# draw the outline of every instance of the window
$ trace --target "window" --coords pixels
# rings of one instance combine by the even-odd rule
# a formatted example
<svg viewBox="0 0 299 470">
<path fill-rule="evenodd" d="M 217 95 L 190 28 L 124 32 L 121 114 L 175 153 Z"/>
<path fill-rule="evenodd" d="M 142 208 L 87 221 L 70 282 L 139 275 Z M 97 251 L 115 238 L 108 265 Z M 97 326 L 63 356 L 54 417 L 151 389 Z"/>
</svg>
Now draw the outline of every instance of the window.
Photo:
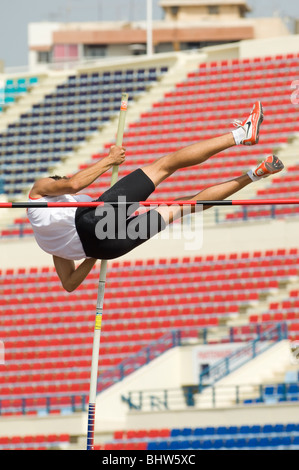
<svg viewBox="0 0 299 470">
<path fill-rule="evenodd" d="M 171 16 L 175 19 L 176 19 L 178 14 L 179 8 L 178 6 L 174 6 L 170 7 Z"/>
<path fill-rule="evenodd" d="M 50 62 L 50 52 L 48 51 L 38 51 L 37 56 L 37 62 L 40 64 L 45 64 Z"/>
<path fill-rule="evenodd" d="M 210 15 L 218 15 L 219 13 L 219 6 L 217 5 L 210 5 L 212 6 L 208 6 L 208 11 Z"/>
<path fill-rule="evenodd" d="M 91 58 L 102 57 L 106 55 L 106 46 L 104 45 L 84 45 L 84 57 L 89 58 Z"/>
<path fill-rule="evenodd" d="M 133 55 L 141 55 L 146 54 L 146 44 L 131 44 L 129 47 L 132 52 Z"/>
</svg>

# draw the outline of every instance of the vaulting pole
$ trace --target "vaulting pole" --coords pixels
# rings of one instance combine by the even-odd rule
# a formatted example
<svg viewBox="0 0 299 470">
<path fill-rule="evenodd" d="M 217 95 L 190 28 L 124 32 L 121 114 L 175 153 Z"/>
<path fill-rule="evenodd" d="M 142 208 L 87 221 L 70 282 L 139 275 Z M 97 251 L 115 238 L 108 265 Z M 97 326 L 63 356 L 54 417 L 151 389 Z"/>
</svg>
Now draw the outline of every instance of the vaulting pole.
<svg viewBox="0 0 299 470">
<path fill-rule="evenodd" d="M 92 355 L 89 398 L 88 415 L 87 444 L 87 450 L 94 450 L 94 437 L 95 415 L 97 388 L 98 368 L 99 356 L 100 340 L 102 319 L 104 296 L 107 268 L 107 260 L 102 260 L 101 262 L 100 275 L 98 289 L 94 333 Z M 117 147 L 122 145 L 127 107 L 128 99 L 128 93 L 122 93 L 121 104 L 116 141 Z M 116 183 L 118 176 L 118 166 L 114 166 L 113 168 L 111 180 L 111 187 Z"/>
</svg>

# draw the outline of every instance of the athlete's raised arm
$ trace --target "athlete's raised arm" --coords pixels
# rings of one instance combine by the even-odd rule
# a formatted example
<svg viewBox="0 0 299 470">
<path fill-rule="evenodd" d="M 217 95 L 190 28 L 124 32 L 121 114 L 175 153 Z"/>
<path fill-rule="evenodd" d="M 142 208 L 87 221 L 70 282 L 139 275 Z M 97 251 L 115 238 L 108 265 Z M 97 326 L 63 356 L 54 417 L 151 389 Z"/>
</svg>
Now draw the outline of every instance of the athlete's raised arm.
<svg viewBox="0 0 299 470">
<path fill-rule="evenodd" d="M 110 149 L 108 156 L 103 158 L 94 164 L 91 165 L 87 168 L 80 171 L 74 175 L 68 178 L 66 177 L 50 177 L 42 178 L 35 182 L 30 192 L 30 196 L 33 198 L 37 198 L 47 196 L 60 196 L 66 194 L 75 194 L 92 184 L 97 178 L 107 171 L 113 166 L 122 164 L 125 160 L 125 148 L 121 146 L 117 146 L 113 145 Z"/>
</svg>

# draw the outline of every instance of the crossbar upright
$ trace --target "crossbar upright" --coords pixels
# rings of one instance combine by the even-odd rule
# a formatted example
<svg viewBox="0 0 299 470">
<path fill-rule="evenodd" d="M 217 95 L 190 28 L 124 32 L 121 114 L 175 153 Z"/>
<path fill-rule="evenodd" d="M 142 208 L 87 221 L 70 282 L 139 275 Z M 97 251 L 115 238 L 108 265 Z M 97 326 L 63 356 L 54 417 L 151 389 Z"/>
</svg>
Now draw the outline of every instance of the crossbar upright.
<svg viewBox="0 0 299 470">
<path fill-rule="evenodd" d="M 107 268 L 107 260 L 102 260 L 101 263 L 97 297 L 96 313 L 94 329 L 92 356 L 90 382 L 90 386 L 88 412 L 87 439 L 87 450 L 94 450 L 94 434 L 95 420 L 96 400 L 97 390 L 98 372 L 99 354 L 102 318 Z M 121 147 L 122 143 L 125 125 L 125 121 L 128 99 L 128 93 L 122 93 L 120 110 L 116 140 L 116 145 Z M 118 178 L 118 166 L 114 166 L 112 172 L 111 182 L 110 186 L 113 186 L 116 182 Z"/>
</svg>

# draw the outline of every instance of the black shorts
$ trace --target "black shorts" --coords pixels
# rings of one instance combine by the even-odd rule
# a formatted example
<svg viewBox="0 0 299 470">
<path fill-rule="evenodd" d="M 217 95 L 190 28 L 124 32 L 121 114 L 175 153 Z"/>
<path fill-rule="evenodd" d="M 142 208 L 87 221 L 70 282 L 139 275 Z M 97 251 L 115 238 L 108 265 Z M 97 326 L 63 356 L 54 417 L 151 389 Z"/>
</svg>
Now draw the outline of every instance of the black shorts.
<svg viewBox="0 0 299 470">
<path fill-rule="evenodd" d="M 149 210 L 143 214 L 132 216 L 139 206 L 138 202 L 146 200 L 155 189 L 154 183 L 151 180 L 141 169 L 138 169 L 121 179 L 114 185 L 100 196 L 96 201 L 102 201 L 106 203 L 113 203 L 123 200 L 120 198 L 125 198 L 126 204 L 114 205 L 106 204 L 108 205 L 88 208 L 81 207 L 77 208 L 75 218 L 76 228 L 87 257 L 99 259 L 112 259 L 117 258 L 127 253 L 143 243 L 161 231 L 165 229 L 166 225 L 161 215 L 154 209 Z"/>
</svg>

